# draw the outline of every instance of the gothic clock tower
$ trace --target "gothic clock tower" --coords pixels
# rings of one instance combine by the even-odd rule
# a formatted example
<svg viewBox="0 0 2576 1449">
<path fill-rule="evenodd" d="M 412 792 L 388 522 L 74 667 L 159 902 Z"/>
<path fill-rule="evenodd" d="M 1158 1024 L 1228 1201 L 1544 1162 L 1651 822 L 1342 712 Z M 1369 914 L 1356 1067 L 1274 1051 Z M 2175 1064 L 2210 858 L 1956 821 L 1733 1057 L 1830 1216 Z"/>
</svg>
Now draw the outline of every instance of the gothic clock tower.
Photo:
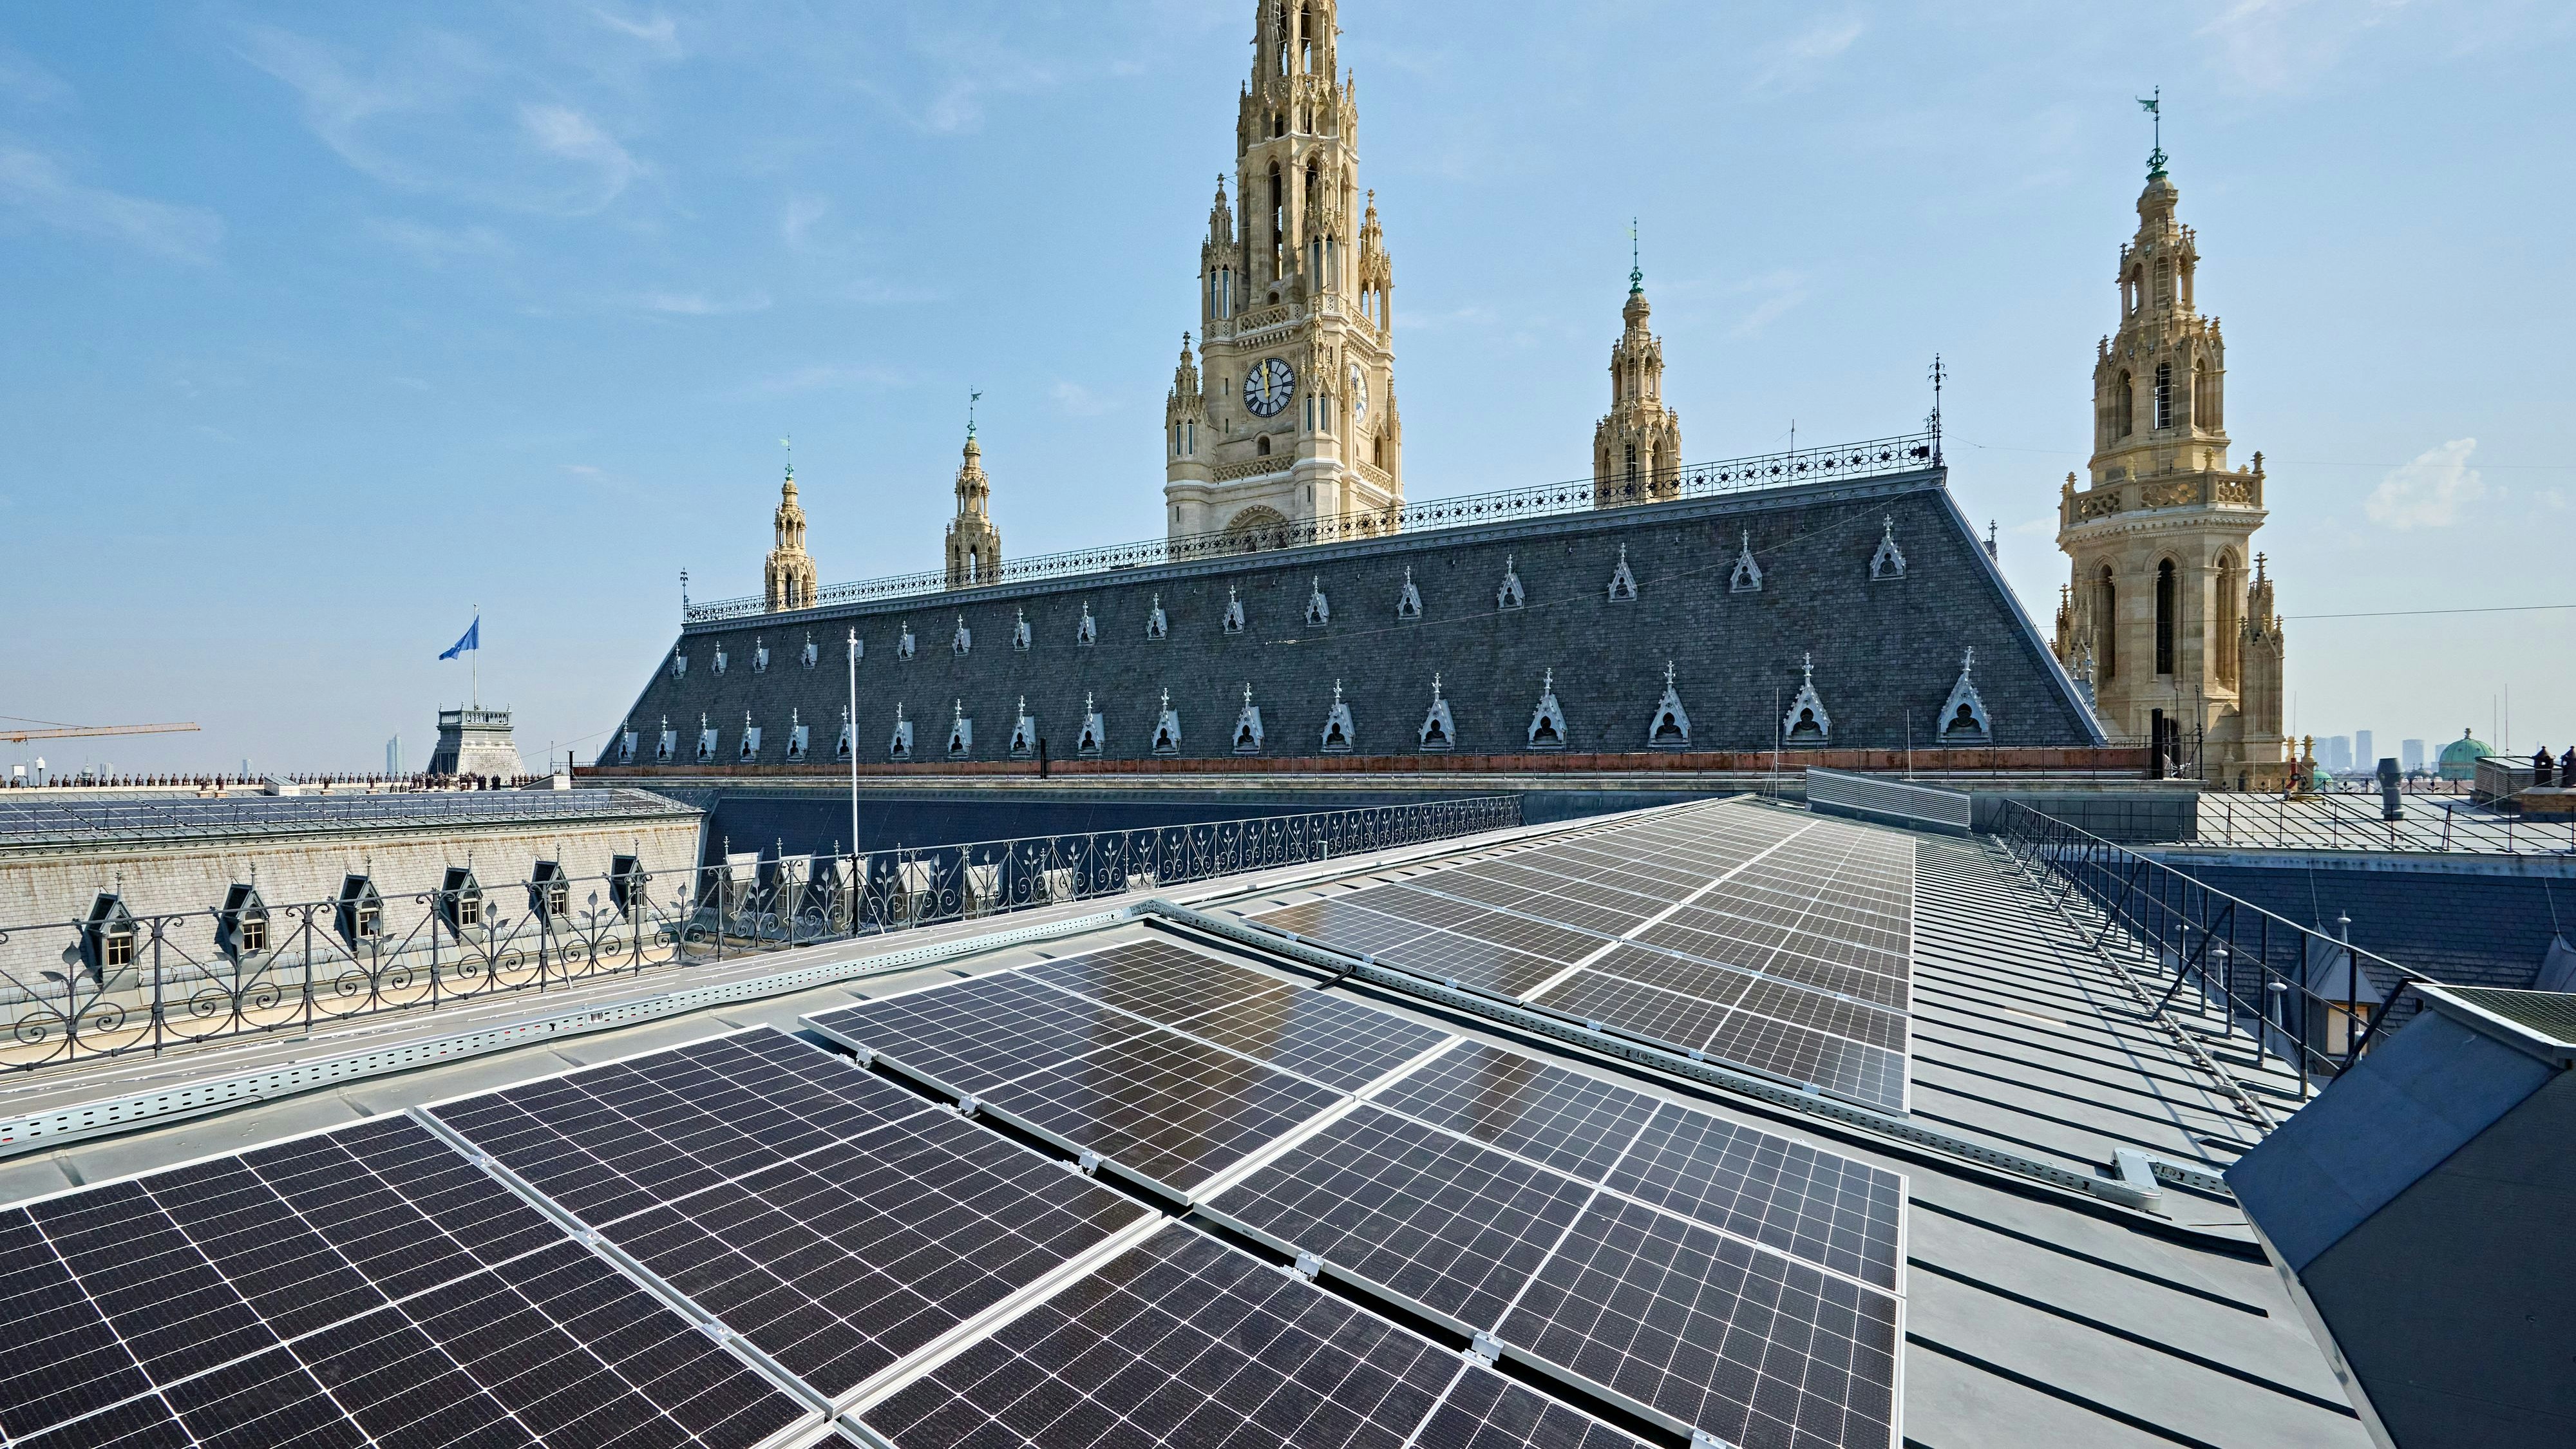
<svg viewBox="0 0 2576 1449">
<path fill-rule="evenodd" d="M 1373 200 L 1357 183 L 1355 82 L 1336 80 L 1337 0 L 1258 0 L 1254 68 L 1240 101 L 1232 202 L 1221 178 L 1202 251 L 1200 345 L 1195 359 L 1186 337 L 1166 412 L 1167 522 L 1172 537 L 1223 530 L 1253 534 L 1315 519 L 1361 519 L 1364 526 L 1394 527 L 1402 500 L 1401 431 L 1392 378 L 1391 272 Z"/>
</svg>

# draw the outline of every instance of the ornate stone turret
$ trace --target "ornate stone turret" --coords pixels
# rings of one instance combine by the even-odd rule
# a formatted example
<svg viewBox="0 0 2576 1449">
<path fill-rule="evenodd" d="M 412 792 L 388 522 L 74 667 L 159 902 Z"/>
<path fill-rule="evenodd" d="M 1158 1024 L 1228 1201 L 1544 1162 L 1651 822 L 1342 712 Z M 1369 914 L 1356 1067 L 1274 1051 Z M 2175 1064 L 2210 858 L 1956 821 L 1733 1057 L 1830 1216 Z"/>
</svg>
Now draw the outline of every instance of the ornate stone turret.
<svg viewBox="0 0 2576 1449">
<path fill-rule="evenodd" d="M 817 571 L 806 549 L 806 518 L 799 501 L 791 462 L 787 467 L 779 503 L 773 515 L 774 545 L 766 560 L 764 575 L 764 604 L 769 613 L 812 608 L 817 601 Z"/>
<path fill-rule="evenodd" d="M 1207 430 L 1208 408 L 1189 334 L 1185 333 L 1166 410 L 1169 479 L 1211 483 L 1213 472 L 1208 460 L 1208 449 L 1215 439 Z"/>
<path fill-rule="evenodd" d="M 1201 360 L 1207 374 L 1200 413 L 1188 417 L 1177 385 L 1165 426 L 1167 524 L 1173 537 L 1221 530 L 1285 539 L 1282 523 L 1379 515 L 1402 501 L 1399 435 L 1394 426 L 1390 300 L 1391 270 L 1372 206 L 1364 218 L 1357 175 L 1355 82 L 1336 79 L 1337 0 L 1257 0 L 1254 69 L 1240 93 L 1231 205 L 1221 179 L 1200 250 Z"/>
<path fill-rule="evenodd" d="M 946 579 L 948 588 L 955 589 L 995 583 L 1001 578 L 1000 534 L 989 516 L 990 482 L 982 467 L 980 447 L 976 439 L 974 423 L 970 419 L 961 465 L 955 480 L 956 515 L 946 531 Z"/>
<path fill-rule="evenodd" d="M 2250 540 L 2266 519 L 2262 454 L 2247 468 L 2229 469 L 2224 402 L 2224 348 L 2218 322 L 2196 311 L 2197 237 L 2177 219 L 2179 194 L 2158 148 L 2137 206 L 2138 230 L 2118 255 L 2119 327 L 2098 344 L 2094 384 L 2094 448 L 2087 481 L 2070 474 L 2061 488 L 2058 542 L 2071 561 L 2070 585 L 2060 605 L 2054 649 L 2070 672 L 2090 667 L 2098 718 L 2114 739 L 2156 744 L 2168 763 L 2217 787 L 2271 790 L 2286 782 L 2277 679 L 2279 636 L 2266 579 L 2259 607 L 2249 593 Z M 2271 683 L 2258 689 L 2248 644 L 2270 651 Z"/>
<path fill-rule="evenodd" d="M 1612 401 L 1610 411 L 1597 425 L 1594 446 L 1596 507 L 1620 506 L 1670 496 L 1677 485 L 1681 454 L 1678 414 L 1663 405 L 1661 386 L 1664 366 L 1660 340 L 1649 330 L 1651 308 L 1643 290 L 1641 264 L 1632 256 L 1631 288 L 1623 311 L 1624 331 L 1611 356 Z"/>
</svg>

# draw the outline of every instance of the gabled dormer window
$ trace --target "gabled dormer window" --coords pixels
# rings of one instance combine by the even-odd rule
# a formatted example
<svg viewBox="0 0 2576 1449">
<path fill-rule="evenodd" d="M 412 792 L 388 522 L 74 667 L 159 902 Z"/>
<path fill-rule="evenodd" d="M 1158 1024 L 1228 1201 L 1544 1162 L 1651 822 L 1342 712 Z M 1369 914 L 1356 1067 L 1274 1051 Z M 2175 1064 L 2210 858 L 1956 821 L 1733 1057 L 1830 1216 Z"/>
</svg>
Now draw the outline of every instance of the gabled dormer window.
<svg viewBox="0 0 2576 1449">
<path fill-rule="evenodd" d="M 1032 631 L 1023 607 L 1019 612 L 1014 628 L 1013 646 L 1016 652 L 1029 652 L 1032 647 Z"/>
<path fill-rule="evenodd" d="M 751 723 L 751 717 L 746 713 L 746 721 L 738 751 L 738 760 L 742 763 L 753 763 L 759 755 L 762 738 L 762 729 Z"/>
<path fill-rule="evenodd" d="M 803 669 L 811 671 L 819 666 L 819 646 L 810 635 L 803 647 L 800 658 Z"/>
<path fill-rule="evenodd" d="M 671 660 L 671 674 L 674 679 L 685 679 L 688 668 L 688 656 L 675 650 Z"/>
<path fill-rule="evenodd" d="M 539 860 L 534 865 L 529 886 L 530 913 L 542 919 L 563 919 L 569 915 L 571 880 L 558 861 Z"/>
<path fill-rule="evenodd" d="M 484 924 L 483 891 L 470 867 L 450 867 L 445 870 L 436 900 L 437 913 L 454 934 L 461 936 L 469 931 L 479 930 Z"/>
<path fill-rule="evenodd" d="M 657 764 L 669 764 L 675 761 L 678 735 L 665 718 L 659 734 L 655 758 Z"/>
<path fill-rule="evenodd" d="M 345 875 L 337 897 L 335 908 L 335 924 L 345 943 L 354 950 L 381 938 L 383 924 L 383 905 L 381 896 L 368 876 L 357 874 Z"/>
<path fill-rule="evenodd" d="M 224 904 L 218 916 L 216 938 L 218 949 L 227 957 L 237 963 L 248 957 L 256 957 L 270 950 L 270 920 L 268 912 L 255 886 L 237 883 L 228 888 Z"/>
<path fill-rule="evenodd" d="M 617 762 L 622 765 L 633 764 L 640 739 L 630 723 L 620 734 L 616 754 Z"/>
<path fill-rule="evenodd" d="M 797 711 L 791 710 L 791 728 L 786 757 L 790 763 L 801 763 L 807 759 L 810 745 L 810 727 L 804 726 Z"/>
<path fill-rule="evenodd" d="M 716 675 L 721 676 L 727 672 L 728 658 L 726 650 L 722 645 L 718 645 L 714 651 L 713 660 L 713 670 Z"/>
<path fill-rule="evenodd" d="M 644 902 L 649 879 L 638 856 L 620 854 L 613 857 L 609 875 L 610 902 L 621 916 L 632 916 Z"/>
<path fill-rule="evenodd" d="M 84 962 L 95 977 L 102 979 L 118 971 L 131 969 L 135 963 L 140 932 L 138 924 L 118 893 L 98 892 L 84 919 L 82 941 Z"/>
<path fill-rule="evenodd" d="M 907 620 L 902 627 L 897 644 L 897 661 L 909 661 L 915 657 L 916 647 L 914 636 Z"/>
</svg>

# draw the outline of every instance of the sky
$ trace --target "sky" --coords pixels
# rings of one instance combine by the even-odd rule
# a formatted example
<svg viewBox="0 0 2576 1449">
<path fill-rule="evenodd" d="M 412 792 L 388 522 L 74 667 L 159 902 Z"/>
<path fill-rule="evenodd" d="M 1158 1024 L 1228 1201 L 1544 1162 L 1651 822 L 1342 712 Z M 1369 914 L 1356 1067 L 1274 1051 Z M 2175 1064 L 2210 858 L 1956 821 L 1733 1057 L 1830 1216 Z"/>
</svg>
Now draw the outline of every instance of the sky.
<svg viewBox="0 0 2576 1449">
<path fill-rule="evenodd" d="M 1251 55 L 1251 0 L 880 0 L 864 5 L 554 0 L 170 4 L 0 7 L 0 716 L 81 724 L 199 721 L 202 733 L 27 747 L 56 767 L 376 769 L 393 734 L 417 769 L 470 667 L 436 658 L 482 612 L 481 700 L 515 708 L 523 753 L 600 748 L 676 635 L 682 570 L 699 600 L 756 593 L 788 435 L 825 582 L 936 568 L 972 389 L 1006 554 L 1042 553 L 1160 532 L 1161 405 L 1195 308 L 1197 249 Z M 1971 517 L 1998 523 L 2005 572 L 2045 630 L 2068 570 L 2053 541 L 2057 481 L 2086 462 L 2094 341 L 2115 326 L 2114 277 L 2152 142 L 2136 97 L 2162 87 L 2169 167 L 2201 249 L 2200 305 L 2225 320 L 2234 461 L 2264 452 L 2295 732 L 2493 741 L 2509 693 L 2515 747 L 2576 741 L 2576 610 L 2434 614 L 2576 603 L 2576 424 L 2563 341 L 2576 317 L 2576 14 L 2560 0 L 2181 0 L 2152 9 L 2019 3 L 1753 5 L 1584 0 L 1546 6 L 1344 0 L 1341 58 L 1359 86 L 1361 183 L 1375 189 L 1390 249 L 1408 492 L 1418 499 L 1582 476 L 1625 293 L 1632 216 L 1692 460 L 1912 431 L 1930 408 L 1927 364 L 1944 359 L 1951 487 Z"/>
</svg>

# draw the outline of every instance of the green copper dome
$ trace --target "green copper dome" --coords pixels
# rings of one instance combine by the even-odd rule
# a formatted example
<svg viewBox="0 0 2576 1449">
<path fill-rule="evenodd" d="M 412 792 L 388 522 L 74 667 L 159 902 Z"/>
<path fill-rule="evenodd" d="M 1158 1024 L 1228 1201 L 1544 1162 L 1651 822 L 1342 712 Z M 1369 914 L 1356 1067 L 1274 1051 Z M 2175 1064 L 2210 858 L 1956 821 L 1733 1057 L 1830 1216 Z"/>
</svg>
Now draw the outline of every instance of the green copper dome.
<svg viewBox="0 0 2576 1449">
<path fill-rule="evenodd" d="M 2493 753 L 2491 748 L 2464 729 L 2462 737 L 2444 747 L 2439 756 L 2439 775 L 2443 780 L 2466 781 L 2474 780 L 2477 760 Z"/>
</svg>

